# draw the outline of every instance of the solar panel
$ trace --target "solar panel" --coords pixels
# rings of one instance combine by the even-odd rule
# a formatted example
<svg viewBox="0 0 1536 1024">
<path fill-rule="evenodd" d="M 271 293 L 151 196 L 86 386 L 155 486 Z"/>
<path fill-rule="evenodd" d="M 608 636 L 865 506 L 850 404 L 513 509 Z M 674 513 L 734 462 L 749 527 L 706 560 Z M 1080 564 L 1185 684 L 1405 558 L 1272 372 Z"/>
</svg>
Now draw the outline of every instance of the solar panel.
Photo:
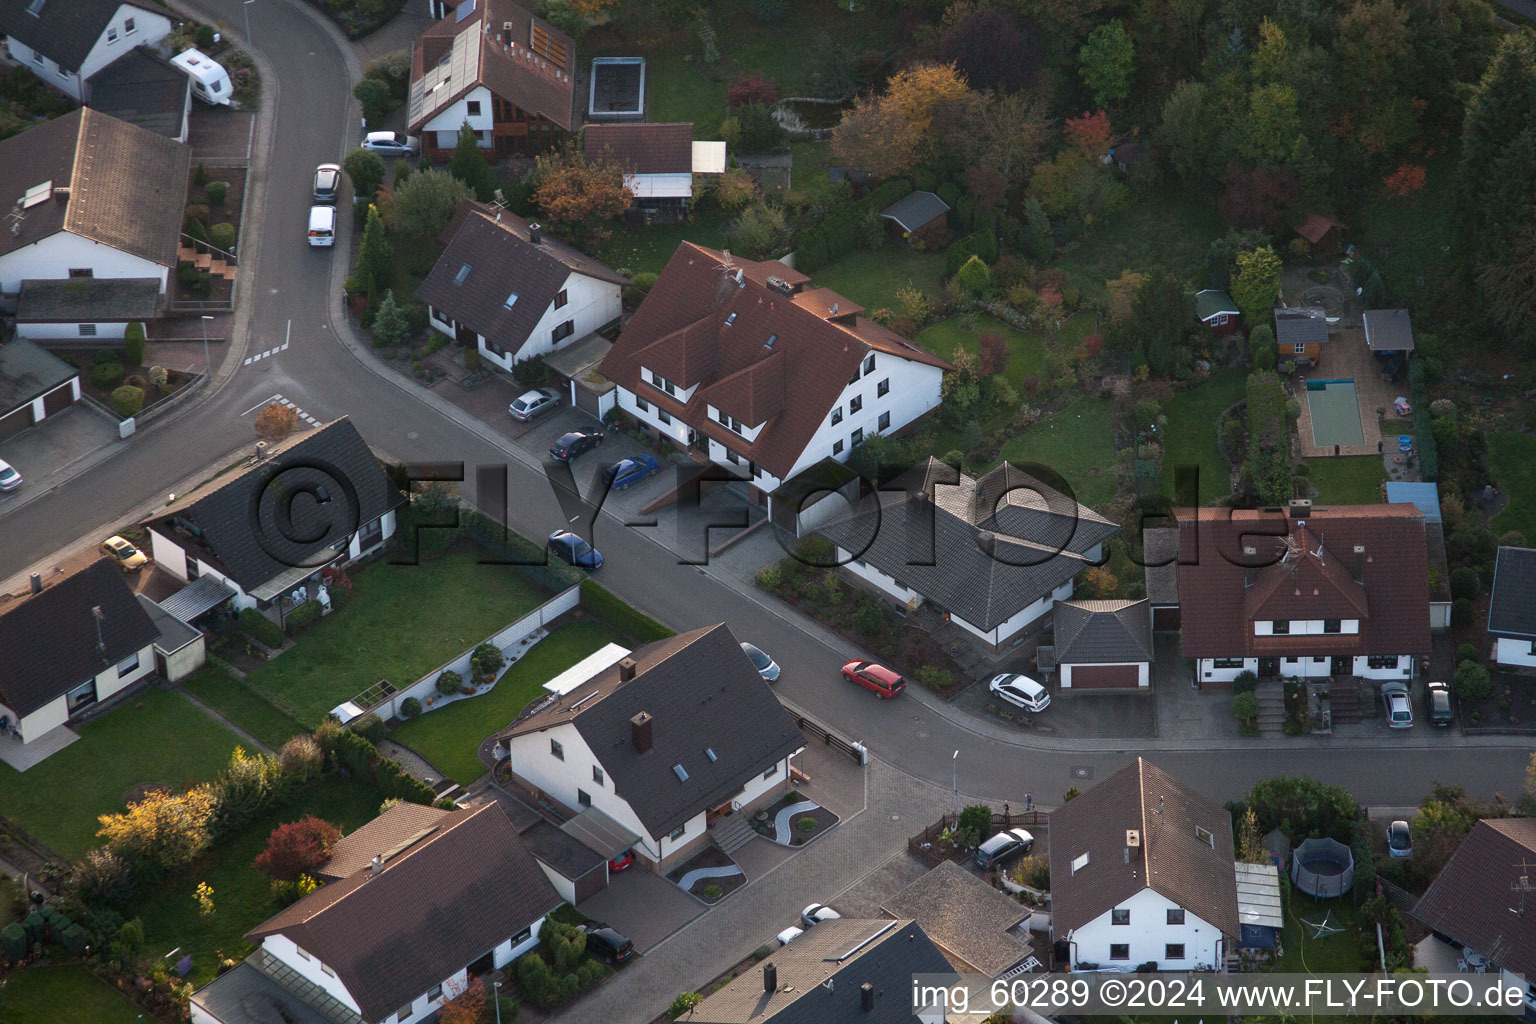
<svg viewBox="0 0 1536 1024">
<path fill-rule="evenodd" d="M 30 208 L 46 201 L 50 196 L 53 183 L 49 180 L 28 189 L 20 203 L 23 208 Z"/>
<path fill-rule="evenodd" d="M 474 12 L 476 5 L 476 0 L 464 0 L 456 7 L 455 22 L 460 23 L 468 17 Z"/>
</svg>

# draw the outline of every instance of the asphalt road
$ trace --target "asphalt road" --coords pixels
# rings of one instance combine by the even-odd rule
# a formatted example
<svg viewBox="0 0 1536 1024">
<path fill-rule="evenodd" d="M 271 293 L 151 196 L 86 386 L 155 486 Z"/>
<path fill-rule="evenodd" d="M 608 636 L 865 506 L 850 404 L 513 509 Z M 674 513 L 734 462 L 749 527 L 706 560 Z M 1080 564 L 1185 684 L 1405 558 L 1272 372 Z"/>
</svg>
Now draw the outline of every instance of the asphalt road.
<svg viewBox="0 0 1536 1024">
<path fill-rule="evenodd" d="M 400 460 L 509 464 L 509 524 L 527 536 L 541 537 L 565 520 L 539 471 L 513 458 L 510 439 L 462 426 L 353 355 L 337 337 L 330 297 L 333 265 L 347 250 L 312 250 L 304 243 L 311 173 L 315 164 L 339 159 L 359 133 L 350 102 L 349 57 L 295 0 L 264 0 L 252 10 L 252 35 L 269 68 L 268 97 L 276 99 L 275 128 L 264 205 L 253 212 L 263 226 L 251 270 L 256 280 L 245 291 L 250 353 L 281 345 L 292 321 L 289 350 L 238 370 L 213 396 L 134 440 L 122 453 L 0 521 L 0 578 L 84 536 L 96 534 L 211 459 L 254 437 L 250 418 L 267 399 L 280 393 L 320 421 L 349 414 L 370 443 Z M 594 538 L 607 556 L 600 580 L 622 597 L 679 630 L 723 621 L 773 655 L 785 669 L 777 689 L 788 699 L 907 772 L 948 786 L 957 769 L 959 790 L 971 796 L 1018 802 L 1027 791 L 1043 804 L 1055 804 L 1070 785 L 1084 788 L 1136 754 L 1135 748 L 1073 752 L 1041 751 L 979 735 L 908 698 L 884 702 L 841 681 L 836 669 L 855 652 L 823 643 L 790 620 L 693 566 L 684 566 L 647 531 L 627 529 L 605 515 Z M 1346 785 L 1368 804 L 1415 804 L 1435 779 L 1456 783 L 1475 793 L 1518 793 L 1529 745 L 1468 747 L 1417 736 L 1402 747 L 1256 750 L 1242 748 L 1155 752 L 1158 764 L 1216 798 L 1236 798 L 1256 779 L 1279 774 L 1306 774 Z M 233 26 L 242 23 L 239 0 L 205 0 L 195 5 Z M 475 499 L 473 483 L 465 483 L 465 497 Z"/>
</svg>

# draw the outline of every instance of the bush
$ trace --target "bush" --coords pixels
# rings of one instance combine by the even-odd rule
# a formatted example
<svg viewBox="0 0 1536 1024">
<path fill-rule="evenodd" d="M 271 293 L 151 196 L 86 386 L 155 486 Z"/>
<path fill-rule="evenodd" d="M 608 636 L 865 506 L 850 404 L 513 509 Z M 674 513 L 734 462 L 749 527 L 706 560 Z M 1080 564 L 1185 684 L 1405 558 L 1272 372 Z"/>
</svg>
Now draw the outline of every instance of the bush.
<svg viewBox="0 0 1536 1024">
<path fill-rule="evenodd" d="M 459 692 L 463 684 L 462 676 L 456 672 L 445 670 L 439 676 L 436 683 L 437 692 L 441 695 L 448 696 Z"/>
<path fill-rule="evenodd" d="M 128 325 L 125 332 L 125 341 L 123 358 L 125 363 L 132 366 L 141 366 L 144 358 L 146 339 L 145 331 L 142 324 L 136 322 Z"/>
<path fill-rule="evenodd" d="M 211 49 L 215 44 L 215 31 L 212 26 L 205 24 L 197 24 L 194 33 L 194 39 L 198 48 L 205 51 Z M 202 164 L 198 164 L 198 170 L 205 175 Z"/>
<path fill-rule="evenodd" d="M 580 584 L 581 604 L 589 613 L 628 634 L 639 643 L 646 643 L 674 636 L 676 632 L 636 610 L 590 579 L 583 579 Z"/>
<path fill-rule="evenodd" d="M 284 630 L 290 634 L 296 634 L 315 622 L 321 616 L 321 609 L 318 601 L 311 600 L 303 603 L 286 614 L 284 621 Z"/>
<path fill-rule="evenodd" d="M 514 378 L 519 385 L 526 388 L 534 388 L 542 385 L 549 379 L 549 373 L 543 356 L 535 356 L 531 358 L 515 362 L 512 369 Z"/>
<path fill-rule="evenodd" d="M 233 252 L 236 241 L 236 230 L 233 224 L 228 222 L 222 222 L 213 224 L 209 230 L 209 241 L 212 246 L 226 252 Z"/>
<path fill-rule="evenodd" d="M 675 1020 L 688 1014 L 702 1002 L 703 996 L 697 992 L 683 992 L 676 997 L 667 1011 L 669 1016 Z"/>
<path fill-rule="evenodd" d="M 206 168 L 204 164 L 200 162 L 194 167 L 192 179 L 193 184 L 200 187 L 205 185 L 208 181 L 208 177 Z"/>
<path fill-rule="evenodd" d="M 934 690 L 943 690 L 953 685 L 953 675 L 949 670 L 929 665 L 920 666 L 915 672 L 914 675 L 918 682 L 927 687 Z"/>
<path fill-rule="evenodd" d="M 1257 673 L 1245 670 L 1233 678 L 1233 693 L 1253 693 L 1256 689 L 1258 678 Z"/>
<path fill-rule="evenodd" d="M 111 394 L 111 404 L 118 415 L 125 418 L 137 415 L 143 407 L 146 394 L 142 388 L 129 385 L 124 385 L 115 389 Z"/>
<path fill-rule="evenodd" d="M 279 826 L 271 832 L 267 848 L 253 861 L 253 866 L 275 880 L 293 881 L 303 874 L 311 874 L 328 860 L 334 846 L 341 834 L 335 825 L 312 815 Z"/>
<path fill-rule="evenodd" d="M 253 608 L 245 608 L 239 614 L 239 624 L 241 629 L 250 636 L 270 648 L 282 647 L 284 640 L 283 629 Z"/>
<path fill-rule="evenodd" d="M 104 389 L 115 387 L 122 381 L 124 374 L 123 366 L 115 361 L 110 363 L 99 363 L 92 368 L 91 375 L 92 383 L 99 388 Z"/>
<path fill-rule="evenodd" d="M 1475 662 L 1465 661 L 1458 665 L 1453 676 L 1452 688 L 1459 700 L 1467 701 L 1482 701 L 1492 694 L 1493 686 L 1491 676 L 1487 668 Z"/>
<path fill-rule="evenodd" d="M 866 599 L 861 601 L 850 617 L 850 624 L 862 635 L 871 637 L 880 633 L 885 625 L 885 615 L 883 611 L 875 602 Z"/>
<path fill-rule="evenodd" d="M 1451 626 L 1457 628 L 1464 628 L 1472 624 L 1474 616 L 1474 608 L 1472 600 L 1463 598 L 1453 600 L 1451 615 Z"/>
<path fill-rule="evenodd" d="M 979 804 L 972 804 L 961 809 L 956 824 L 957 830 L 964 831 L 970 830 L 978 834 L 985 834 L 989 832 L 992 822 L 992 812 L 989 806 Z"/>
<path fill-rule="evenodd" d="M 386 737 L 387 731 L 386 724 L 378 714 L 371 713 L 361 717 L 350 723 L 348 727 L 354 732 L 376 745 Z"/>
<path fill-rule="evenodd" d="M 419 700 L 414 697 L 409 697 L 401 702 L 400 708 L 400 712 L 403 717 L 407 719 L 411 719 L 419 716 L 422 712 L 422 706 Z"/>
<path fill-rule="evenodd" d="M 1452 570 L 1450 574 L 1450 587 L 1453 598 L 1472 600 L 1478 597 L 1481 591 L 1481 579 L 1477 571 L 1470 567 L 1463 566 Z"/>
<path fill-rule="evenodd" d="M 500 1024 L 514 1024 L 520 1011 L 520 1005 L 517 1000 L 509 996 L 501 995 L 495 997 L 493 1005 L 495 1014 L 499 1014 Z"/>
<path fill-rule="evenodd" d="M 1456 649 L 1456 660 L 1457 664 L 1464 662 L 1472 662 L 1476 663 L 1480 661 L 1480 652 L 1476 645 L 1469 643 L 1460 643 Z"/>
<path fill-rule="evenodd" d="M 755 19 L 762 23 L 773 23 L 782 20 L 788 9 L 788 0 L 749 0 L 748 6 Z"/>
<path fill-rule="evenodd" d="M 318 777 L 323 768 L 323 756 L 319 744 L 311 734 L 304 734 L 290 738 L 280 749 L 278 759 L 284 777 L 294 783 L 303 783 Z"/>
<path fill-rule="evenodd" d="M 477 646 L 471 655 L 470 664 L 474 681 L 478 685 L 488 683 L 495 679 L 505 662 L 502 652 L 492 644 L 484 643 Z"/>
<path fill-rule="evenodd" d="M 227 182 L 220 181 L 210 181 L 206 187 L 206 193 L 210 206 L 221 206 L 226 201 L 229 187 Z"/>
<path fill-rule="evenodd" d="M 1251 725 L 1256 721 L 1259 711 L 1259 705 L 1256 694 L 1252 692 L 1245 692 L 1241 693 L 1234 693 L 1231 704 L 1233 717 L 1246 726 Z"/>
</svg>

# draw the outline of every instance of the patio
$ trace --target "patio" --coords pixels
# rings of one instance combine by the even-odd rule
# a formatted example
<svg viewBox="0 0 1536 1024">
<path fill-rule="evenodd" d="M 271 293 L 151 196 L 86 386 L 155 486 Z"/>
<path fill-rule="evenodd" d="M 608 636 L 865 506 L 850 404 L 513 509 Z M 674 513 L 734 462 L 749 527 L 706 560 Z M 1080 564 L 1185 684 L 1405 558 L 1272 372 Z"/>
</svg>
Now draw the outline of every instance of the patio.
<svg viewBox="0 0 1536 1024">
<path fill-rule="evenodd" d="M 1381 380 L 1381 365 L 1366 346 L 1363 329 L 1353 328 L 1333 333 L 1323 352 L 1322 365 L 1298 371 L 1293 379 L 1294 395 L 1299 401 L 1300 407 L 1297 430 L 1302 458 L 1309 459 L 1335 456 L 1376 455 L 1382 438 L 1379 409 L 1391 413 L 1394 398 L 1403 392 L 1406 385 Z M 1359 444 L 1321 445 L 1315 443 L 1312 413 L 1306 390 L 1307 380 L 1323 381 L 1346 380 L 1353 382 L 1358 408 L 1362 439 Z"/>
<path fill-rule="evenodd" d="M 60 726 L 27 743 L 23 743 L 18 737 L 7 731 L 0 734 L 0 761 L 19 772 L 24 772 L 78 740 L 79 735 L 66 726 Z"/>
</svg>

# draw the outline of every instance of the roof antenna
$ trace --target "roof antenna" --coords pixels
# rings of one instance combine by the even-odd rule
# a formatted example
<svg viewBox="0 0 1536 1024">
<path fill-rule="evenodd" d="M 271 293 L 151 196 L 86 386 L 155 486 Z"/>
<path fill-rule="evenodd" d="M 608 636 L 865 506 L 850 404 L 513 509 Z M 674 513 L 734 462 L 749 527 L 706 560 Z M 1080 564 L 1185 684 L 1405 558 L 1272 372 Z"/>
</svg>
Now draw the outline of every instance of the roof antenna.
<svg viewBox="0 0 1536 1024">
<path fill-rule="evenodd" d="M 1508 907 L 1509 911 L 1523 920 L 1526 908 L 1525 903 L 1527 894 L 1536 890 L 1532 888 L 1530 880 L 1529 870 L 1533 865 L 1527 864 L 1522 857 L 1518 867 L 1521 872 L 1516 883 L 1510 885 L 1511 891 L 1519 893 L 1519 903 L 1517 907 Z"/>
<path fill-rule="evenodd" d="M 104 618 L 104 614 L 100 605 L 92 606 L 91 612 L 96 624 L 96 628 L 98 635 L 97 650 L 103 660 L 103 664 L 107 663 L 107 647 L 104 640 L 102 625 Z"/>
<path fill-rule="evenodd" d="M 1160 795 L 1156 814 L 1161 818 L 1164 814 L 1164 798 Z"/>
</svg>

